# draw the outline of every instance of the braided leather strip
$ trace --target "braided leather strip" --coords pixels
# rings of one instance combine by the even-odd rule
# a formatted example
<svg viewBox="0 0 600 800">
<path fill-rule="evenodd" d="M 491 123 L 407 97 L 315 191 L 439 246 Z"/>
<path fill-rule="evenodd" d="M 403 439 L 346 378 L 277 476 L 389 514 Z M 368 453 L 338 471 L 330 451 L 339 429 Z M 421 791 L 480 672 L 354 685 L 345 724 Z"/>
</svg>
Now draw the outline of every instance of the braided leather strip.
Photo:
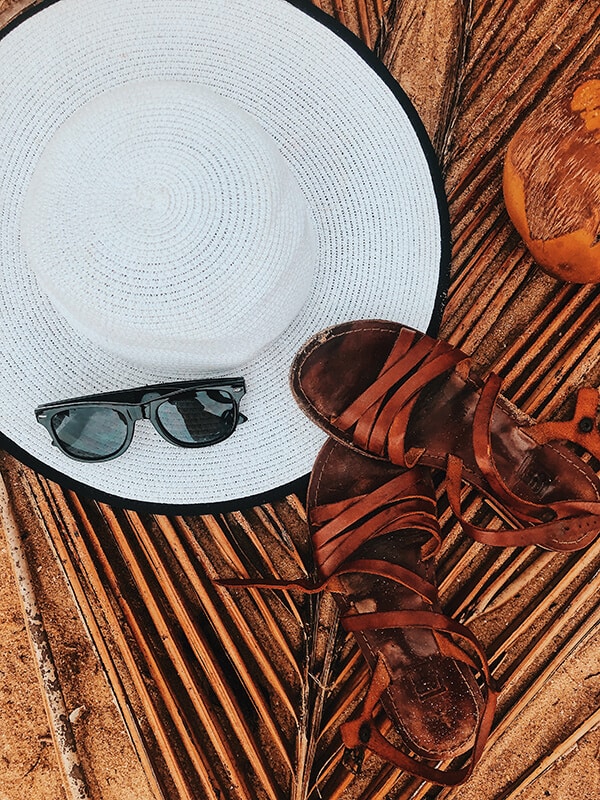
<svg viewBox="0 0 600 800">
<path fill-rule="evenodd" d="M 431 558 L 439 549 L 441 542 L 434 499 L 420 494 L 412 472 L 406 471 L 367 494 L 311 509 L 311 521 L 315 527 L 321 525 L 312 538 L 316 561 L 322 580 L 317 583 L 308 578 L 290 580 L 233 578 L 214 580 L 217 585 L 232 587 L 280 589 L 297 589 L 306 593 L 315 593 L 323 590 L 332 579 L 339 575 L 354 572 L 364 572 L 388 578 L 406 586 L 431 603 L 437 598 L 436 588 L 411 571 L 399 565 L 376 559 L 351 560 L 351 556 L 365 542 L 388 533 L 410 529 L 422 530 L 430 535 L 421 549 L 422 558 Z"/>
<path fill-rule="evenodd" d="M 498 692 L 490 673 L 486 658 L 477 640 L 468 629 L 437 611 L 398 611 L 344 614 L 341 621 L 345 631 L 354 632 L 391 628 L 425 628 L 431 630 L 442 653 L 465 663 L 483 675 L 486 687 L 485 705 L 476 730 L 475 739 L 468 765 L 460 770 L 441 770 L 410 756 L 390 743 L 373 724 L 372 716 L 376 704 L 392 681 L 384 658 L 379 655 L 367 694 L 358 716 L 341 727 L 342 738 L 348 748 L 363 750 L 368 748 L 387 761 L 414 775 L 442 785 L 456 785 L 466 781 L 481 756 L 492 725 Z M 370 495 L 351 500 L 346 520 L 343 513 L 338 517 L 331 516 L 339 509 L 339 503 L 318 507 L 312 511 L 312 520 L 328 521 L 313 537 L 317 552 L 323 553 L 331 543 L 342 539 L 343 544 L 338 545 L 338 556 L 345 554 L 382 531 L 376 527 L 365 532 L 365 521 L 361 521 L 361 513 L 367 515 L 374 505 Z M 383 577 L 401 584 L 415 592 L 433 606 L 438 600 L 436 587 L 409 570 L 395 564 L 376 559 L 362 559 L 337 563 L 335 570 L 327 580 L 346 573 L 361 572 Z M 476 662 L 449 638 L 448 633 L 467 640 L 477 654 L 480 664 Z M 380 488 L 387 494 L 398 481 L 392 481 Z M 356 527 L 343 527 L 349 518 Z M 402 515 L 402 527 L 407 528 L 406 519 Z M 397 530 L 399 518 L 395 519 Z M 404 473 L 401 477 L 412 474 Z"/>
</svg>

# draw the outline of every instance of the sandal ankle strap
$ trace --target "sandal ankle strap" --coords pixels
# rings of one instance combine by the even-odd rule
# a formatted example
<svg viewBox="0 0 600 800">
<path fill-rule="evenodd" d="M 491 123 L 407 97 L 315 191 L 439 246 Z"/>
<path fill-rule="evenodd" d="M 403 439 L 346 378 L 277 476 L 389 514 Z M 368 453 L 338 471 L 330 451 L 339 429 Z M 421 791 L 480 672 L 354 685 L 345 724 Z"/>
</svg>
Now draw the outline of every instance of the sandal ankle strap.
<svg viewBox="0 0 600 800">
<path fill-rule="evenodd" d="M 555 518 L 549 521 L 512 529 L 490 530 L 476 526 L 466 520 L 462 512 L 461 494 L 463 465 L 461 459 L 454 456 L 448 456 L 446 472 L 446 492 L 452 511 L 466 533 L 476 541 L 490 546 L 503 547 L 520 547 L 534 545 L 550 550 L 565 552 L 577 551 L 586 547 L 596 538 L 600 529 L 600 503 L 571 504 L 574 512 L 580 509 L 580 515 L 563 518 Z M 556 517 L 556 512 L 552 507 L 539 507 L 542 512 L 546 510 L 551 516 Z"/>
</svg>

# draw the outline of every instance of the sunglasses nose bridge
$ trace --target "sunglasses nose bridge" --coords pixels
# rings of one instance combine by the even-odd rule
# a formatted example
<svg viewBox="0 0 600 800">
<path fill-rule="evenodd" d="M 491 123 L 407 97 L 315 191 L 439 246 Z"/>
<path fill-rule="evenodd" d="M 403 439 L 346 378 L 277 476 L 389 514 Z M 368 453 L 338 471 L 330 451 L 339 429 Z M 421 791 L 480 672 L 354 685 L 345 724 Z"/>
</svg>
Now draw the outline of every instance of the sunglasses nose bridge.
<svg viewBox="0 0 600 800">
<path fill-rule="evenodd" d="M 141 404 L 137 406 L 130 406 L 127 410 L 127 414 L 132 422 L 137 422 L 135 421 L 141 420 L 149 416 L 144 405 Z"/>
<path fill-rule="evenodd" d="M 151 419 L 151 401 L 149 400 L 140 404 L 136 409 L 136 419 Z"/>
</svg>

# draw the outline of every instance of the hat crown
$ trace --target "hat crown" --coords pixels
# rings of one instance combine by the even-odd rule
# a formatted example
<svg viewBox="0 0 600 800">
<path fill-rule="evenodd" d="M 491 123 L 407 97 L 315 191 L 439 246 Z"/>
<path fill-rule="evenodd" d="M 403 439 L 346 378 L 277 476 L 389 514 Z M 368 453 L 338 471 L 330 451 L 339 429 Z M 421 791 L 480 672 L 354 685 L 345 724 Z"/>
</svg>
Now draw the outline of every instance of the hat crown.
<svg viewBox="0 0 600 800">
<path fill-rule="evenodd" d="M 138 81 L 109 89 L 82 106 L 53 133 L 34 169 L 23 204 L 21 236 L 28 263 L 55 308 L 73 328 L 119 358 L 139 367 L 169 371 L 228 370 L 252 359 L 288 326 L 308 299 L 317 257 L 317 241 L 310 210 L 294 176 L 273 140 L 254 118 L 232 101 L 204 87 L 181 81 Z"/>
</svg>

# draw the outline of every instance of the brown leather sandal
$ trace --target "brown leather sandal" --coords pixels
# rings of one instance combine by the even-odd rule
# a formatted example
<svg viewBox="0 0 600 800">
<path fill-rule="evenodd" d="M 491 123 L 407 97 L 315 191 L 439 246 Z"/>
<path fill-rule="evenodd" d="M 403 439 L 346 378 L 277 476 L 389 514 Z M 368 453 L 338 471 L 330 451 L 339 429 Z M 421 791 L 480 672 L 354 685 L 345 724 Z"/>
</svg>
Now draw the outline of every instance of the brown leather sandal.
<svg viewBox="0 0 600 800">
<path fill-rule="evenodd" d="M 407 468 L 419 464 L 446 469 L 449 502 L 467 533 L 482 543 L 498 546 L 538 545 L 553 550 L 573 551 L 587 546 L 600 533 L 600 479 L 587 463 L 555 440 L 573 441 L 600 459 L 600 437 L 595 422 L 599 394 L 593 389 L 580 390 L 575 417 L 569 422 L 536 424 L 500 395 L 500 379 L 492 373 L 484 382 L 470 369 L 468 356 L 447 343 L 393 322 L 369 320 L 341 324 L 313 336 L 297 355 L 291 371 L 291 388 L 300 406 L 315 423 L 349 447 Z M 462 480 L 480 489 L 516 529 L 490 532 L 472 525 L 461 514 L 460 493 Z"/>
<path fill-rule="evenodd" d="M 435 584 L 434 558 L 441 542 L 430 470 L 422 467 L 406 470 L 361 454 L 329 439 L 315 462 L 308 491 L 307 512 L 320 582 L 223 580 L 220 584 L 316 592 L 331 588 L 342 611 L 342 626 L 353 634 L 374 674 L 360 713 L 340 728 L 348 752 L 347 765 L 359 767 L 365 750 L 371 750 L 385 760 L 418 777 L 443 785 L 458 785 L 466 780 L 480 757 L 492 724 L 497 694 L 482 648 L 469 630 L 442 613 Z M 406 746 L 406 753 L 383 736 L 373 717 L 379 701 Z M 452 759 L 471 750 L 467 765 L 459 769 L 442 769 L 431 764 Z M 479 674 L 485 687 L 485 698 L 474 675 Z"/>
<path fill-rule="evenodd" d="M 442 613 L 435 585 L 434 556 L 441 542 L 430 470 L 420 467 L 406 471 L 360 454 L 329 439 L 315 462 L 308 491 L 307 510 L 316 562 L 321 580 L 333 591 L 342 612 L 342 626 L 353 634 L 374 674 L 360 714 L 341 727 L 343 742 L 356 754 L 368 749 L 404 770 L 434 783 L 452 786 L 466 781 L 481 754 L 491 727 L 497 695 L 483 651 L 470 631 Z M 379 699 L 409 752 L 428 760 L 423 761 L 393 745 L 377 728 L 372 714 Z M 439 769 L 426 762 L 449 760 L 471 749 L 471 759 L 463 769 Z M 474 676 L 477 672 L 484 678 L 485 699 Z M 479 664 L 454 639 L 476 654 Z"/>
</svg>

